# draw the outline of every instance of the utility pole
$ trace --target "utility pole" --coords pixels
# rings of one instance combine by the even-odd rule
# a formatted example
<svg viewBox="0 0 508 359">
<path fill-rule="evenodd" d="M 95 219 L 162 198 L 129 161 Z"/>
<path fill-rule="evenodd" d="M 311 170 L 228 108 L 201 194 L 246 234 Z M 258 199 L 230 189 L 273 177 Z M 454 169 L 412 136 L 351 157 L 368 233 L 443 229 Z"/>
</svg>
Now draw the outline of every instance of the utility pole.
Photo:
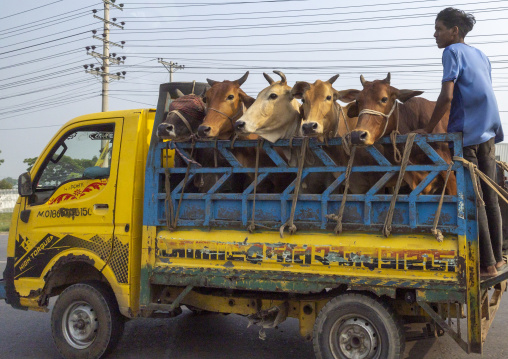
<svg viewBox="0 0 508 359">
<path fill-rule="evenodd" d="M 113 18 L 110 22 L 110 7 L 112 7 L 123 11 L 123 4 L 115 5 L 116 0 L 102 0 L 104 4 L 104 17 L 102 18 L 97 15 L 97 9 L 92 10 L 94 18 L 101 20 L 104 24 L 102 38 L 96 35 L 98 31 L 92 30 L 93 38 L 103 42 L 103 49 L 102 54 L 95 52 L 96 46 L 86 46 L 87 54 L 100 60 L 101 66 L 97 66 L 96 69 L 94 64 L 84 65 L 85 72 L 101 77 L 102 86 L 102 90 L 101 94 L 102 98 L 102 112 L 108 111 L 109 107 L 109 84 L 111 80 L 117 80 L 124 79 L 126 72 L 124 71 L 113 74 L 110 73 L 110 64 L 123 64 L 126 58 L 125 56 L 116 57 L 116 53 L 110 54 L 110 46 L 116 46 L 122 48 L 126 41 L 123 41 L 116 43 L 109 40 L 110 30 L 110 26 L 114 26 L 123 30 L 124 28 L 125 22 L 116 23 L 117 18 Z"/>
<path fill-rule="evenodd" d="M 183 65 L 178 65 L 178 63 L 173 63 L 172 61 L 168 62 L 164 61 L 164 59 L 162 58 L 158 58 L 158 62 L 162 64 L 169 72 L 170 77 L 169 80 L 170 83 L 173 82 L 173 74 L 175 71 L 180 69 L 182 70 L 186 67 Z"/>
</svg>

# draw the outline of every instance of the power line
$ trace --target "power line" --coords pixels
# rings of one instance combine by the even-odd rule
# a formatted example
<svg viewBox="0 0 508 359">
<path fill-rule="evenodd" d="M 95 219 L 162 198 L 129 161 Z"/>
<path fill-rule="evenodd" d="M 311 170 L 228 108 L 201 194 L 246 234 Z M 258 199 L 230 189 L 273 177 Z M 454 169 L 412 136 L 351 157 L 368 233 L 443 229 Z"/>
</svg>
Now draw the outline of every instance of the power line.
<svg viewBox="0 0 508 359">
<path fill-rule="evenodd" d="M 376 13 L 387 11 L 392 12 L 392 9 L 386 9 L 368 10 L 345 12 L 330 12 L 330 11 L 335 9 L 352 8 L 349 6 L 347 7 L 340 6 L 336 7 L 305 9 L 285 10 L 241 13 L 228 13 L 228 17 L 224 18 L 210 18 L 215 15 L 224 16 L 224 14 L 208 14 L 204 15 L 196 14 L 181 16 L 182 15 L 174 16 L 168 16 L 124 17 L 137 19 L 142 18 L 156 18 L 158 22 L 201 22 L 204 20 L 198 19 L 186 19 L 189 17 L 201 17 L 206 16 L 207 21 L 228 21 L 250 20 L 271 19 L 292 18 L 296 17 L 300 18 L 305 17 L 324 16 L 347 15 L 355 14 Z M 424 6 L 408 8 L 399 8 L 398 11 L 411 11 L 423 9 L 428 9 L 442 7 L 441 5 L 433 5 L 429 6 Z M 495 0 L 495 1 L 463 3 L 461 6 L 470 5 L 478 5 L 488 3 L 488 4 L 500 2 L 504 2 L 507 0 Z M 270 16 L 263 16 L 253 17 L 252 14 L 272 14 L 275 13 L 284 13 L 284 15 Z M 136 23 L 153 22 L 153 20 L 129 20 L 129 23 Z M 307 14 L 306 11 L 317 11 L 320 10 L 327 10 L 328 12 L 317 14 Z M 416 2 L 410 1 L 405 1 L 397 3 L 389 3 L 399 5 L 407 3 L 412 4 Z M 249 15 L 248 17 L 240 18 L 233 18 L 232 15 Z M 291 15 L 287 15 L 288 12 L 295 12 L 302 13 L 304 14 Z M 162 18 L 177 18 L 172 20 L 159 20 Z"/>
<path fill-rule="evenodd" d="M 0 16 L 0 20 L 15 16 L 28 12 L 44 7 L 60 2 L 64 1 L 62 0 L 59 0 L 43 5 L 33 8 L 16 13 L 7 16 L 1 17 Z"/>
<path fill-rule="evenodd" d="M 301 2 L 312 1 L 310 0 L 261 0 L 257 1 L 247 1 L 233 2 L 211 3 L 187 3 L 184 5 L 176 5 L 172 4 L 170 5 L 156 6 L 150 7 L 145 5 L 151 5 L 155 4 L 159 5 L 161 3 L 129 3 L 125 5 L 137 5 L 141 4 L 145 6 L 139 8 L 133 7 L 127 9 L 137 9 L 160 8 L 169 8 L 167 7 L 173 8 L 190 7 L 213 6 L 238 5 L 252 4 L 267 3 L 278 3 L 297 2 Z"/>
<path fill-rule="evenodd" d="M 93 5 L 86 6 L 78 9 L 77 9 L 65 12 L 60 14 L 47 17 L 44 18 L 39 20 L 31 21 L 30 22 L 15 26 L 10 26 L 6 29 L 0 30 L 0 32 L 9 31 L 22 27 L 25 27 L 30 28 L 30 27 L 43 25 L 45 24 L 44 22 L 49 20 L 52 19 L 56 18 L 79 11 L 92 7 L 97 6 L 97 4 Z M 83 11 L 80 13 L 71 15 L 60 19 L 54 20 L 49 21 L 49 23 L 60 20 L 79 15 L 80 16 L 88 13 L 88 11 Z M 17 31 L 21 31 L 25 29 L 17 29 L 19 30 L 14 30 Z M 38 24 L 38 23 L 42 23 L 43 24 Z"/>
<path fill-rule="evenodd" d="M 62 57 L 77 53 L 81 51 L 81 49 L 74 49 L 76 50 L 72 50 L 58 54 L 50 55 L 43 57 L 11 65 L 2 67 L 0 67 L 0 70 L 3 70 L 26 65 L 36 62 L 39 62 L 52 59 L 59 57 Z"/>
<path fill-rule="evenodd" d="M 39 46 L 57 41 L 81 35 L 89 32 L 87 30 L 86 32 L 82 32 L 71 35 L 70 35 L 52 40 L 47 41 L 32 45 L 4 52 L 0 52 L 0 55 L 2 55 L 10 53 L 15 52 L 34 47 Z"/>
</svg>

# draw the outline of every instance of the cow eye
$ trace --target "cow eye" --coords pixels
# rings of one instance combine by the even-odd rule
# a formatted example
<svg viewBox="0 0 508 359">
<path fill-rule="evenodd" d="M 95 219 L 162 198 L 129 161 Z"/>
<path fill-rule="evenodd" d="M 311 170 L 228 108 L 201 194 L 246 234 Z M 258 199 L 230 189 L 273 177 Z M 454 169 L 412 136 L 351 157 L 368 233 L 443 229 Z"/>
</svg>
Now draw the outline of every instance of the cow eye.
<svg viewBox="0 0 508 359">
<path fill-rule="evenodd" d="M 202 100 L 205 104 L 207 101 L 206 102 L 206 97 L 203 97 Z"/>
<path fill-rule="evenodd" d="M 234 99 L 234 95 L 230 95 L 226 98 L 229 100 L 233 100 Z"/>
<path fill-rule="evenodd" d="M 301 102 L 304 103 L 305 103 L 305 101 L 302 97 Z"/>
<path fill-rule="evenodd" d="M 381 100 L 382 103 L 387 103 L 388 99 L 387 97 L 383 97 Z"/>
<path fill-rule="evenodd" d="M 326 100 L 331 100 L 331 96 L 330 95 L 326 97 Z"/>
<path fill-rule="evenodd" d="M 272 99 L 277 99 L 278 97 L 278 95 L 274 93 L 270 94 L 269 98 Z"/>
</svg>

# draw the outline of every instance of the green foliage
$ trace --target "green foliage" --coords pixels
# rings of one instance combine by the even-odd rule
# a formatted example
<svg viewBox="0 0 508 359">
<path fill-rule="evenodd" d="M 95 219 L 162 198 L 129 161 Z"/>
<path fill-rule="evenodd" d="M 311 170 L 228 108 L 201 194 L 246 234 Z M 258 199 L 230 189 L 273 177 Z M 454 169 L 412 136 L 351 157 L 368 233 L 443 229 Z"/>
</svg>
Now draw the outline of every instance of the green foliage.
<svg viewBox="0 0 508 359">
<path fill-rule="evenodd" d="M 95 156 L 91 159 L 76 159 L 64 155 L 58 163 L 49 162 L 45 169 L 43 174 L 39 182 L 39 184 L 43 186 L 54 185 L 58 185 L 63 182 L 75 178 L 80 178 L 86 168 L 93 167 L 98 160 L 98 156 Z M 37 159 L 37 157 L 24 159 L 23 163 L 28 164 L 27 171 L 31 170 Z"/>
<path fill-rule="evenodd" d="M 12 212 L 8 212 L 10 213 L 0 213 L 0 232 L 4 232 L 9 231 L 9 229 L 11 222 L 12 216 Z"/>
<path fill-rule="evenodd" d="M 0 181 L 0 189 L 12 189 L 13 187 L 13 186 L 7 179 L 3 179 L 1 180 Z"/>
<path fill-rule="evenodd" d="M 37 157 L 32 157 L 34 158 L 27 158 L 23 160 L 23 163 L 26 163 L 28 165 L 27 170 L 27 172 L 30 172 L 37 159 Z"/>
<path fill-rule="evenodd" d="M 94 166 L 98 159 L 95 155 L 92 159 L 75 159 L 68 156 L 63 156 L 58 163 L 49 162 L 44 171 L 39 183 L 43 186 L 54 185 L 58 185 L 63 182 L 75 178 L 80 178 L 86 168 Z"/>
<path fill-rule="evenodd" d="M 0 159 L 0 166 L 4 161 L 4 159 Z M 0 152 L 1 154 L 1 150 Z"/>
</svg>

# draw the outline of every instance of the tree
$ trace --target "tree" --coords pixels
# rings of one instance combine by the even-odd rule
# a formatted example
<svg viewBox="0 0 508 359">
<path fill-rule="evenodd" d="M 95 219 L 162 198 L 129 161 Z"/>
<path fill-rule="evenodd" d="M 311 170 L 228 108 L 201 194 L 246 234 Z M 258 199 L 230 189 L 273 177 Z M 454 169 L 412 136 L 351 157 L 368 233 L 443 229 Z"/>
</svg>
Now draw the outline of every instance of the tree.
<svg viewBox="0 0 508 359">
<path fill-rule="evenodd" d="M 39 181 L 40 186 L 45 186 L 58 185 L 63 182 L 75 178 L 80 178 L 86 168 L 94 166 L 98 159 L 96 155 L 91 159 L 75 159 L 65 155 L 56 163 L 49 161 Z M 28 158 L 22 161 L 28 165 L 27 171 L 31 170 L 37 159 L 36 157 L 34 158 Z"/>
<path fill-rule="evenodd" d="M 13 186 L 7 179 L 3 179 L 1 180 L 0 181 L 0 189 L 12 189 L 13 187 Z"/>
<path fill-rule="evenodd" d="M 0 166 L 4 161 L 4 159 L 0 159 Z M 1 154 L 1 149 L 0 152 Z"/>
</svg>

